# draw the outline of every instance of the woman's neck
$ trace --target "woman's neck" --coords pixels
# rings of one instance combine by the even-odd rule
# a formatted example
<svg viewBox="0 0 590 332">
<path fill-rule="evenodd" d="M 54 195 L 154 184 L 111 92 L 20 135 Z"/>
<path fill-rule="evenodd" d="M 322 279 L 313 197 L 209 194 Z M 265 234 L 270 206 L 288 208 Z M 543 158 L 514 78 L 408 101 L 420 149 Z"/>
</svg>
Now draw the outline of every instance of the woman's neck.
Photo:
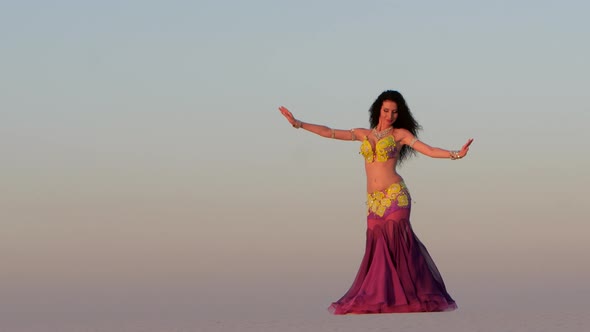
<svg viewBox="0 0 590 332">
<path fill-rule="evenodd" d="M 375 128 L 375 130 L 379 132 L 389 129 L 392 125 L 386 125 L 379 123 Z"/>
</svg>

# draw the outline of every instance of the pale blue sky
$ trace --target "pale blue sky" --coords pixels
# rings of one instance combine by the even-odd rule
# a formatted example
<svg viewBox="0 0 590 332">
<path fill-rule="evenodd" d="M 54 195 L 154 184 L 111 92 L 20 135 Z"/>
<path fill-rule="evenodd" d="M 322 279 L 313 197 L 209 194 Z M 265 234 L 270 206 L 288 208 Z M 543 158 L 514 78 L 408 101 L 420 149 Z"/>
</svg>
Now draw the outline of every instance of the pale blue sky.
<svg viewBox="0 0 590 332">
<path fill-rule="evenodd" d="M 322 310 L 350 286 L 364 248 L 364 170 L 357 143 L 333 142 L 290 127 L 276 109 L 285 104 L 301 120 L 345 129 L 368 126 L 368 107 L 382 90 L 399 89 L 424 129 L 420 137 L 430 145 L 458 149 L 467 138 L 475 137 L 470 156 L 460 162 L 416 157 L 400 169 L 414 197 L 413 223 L 417 234 L 429 248 L 460 308 L 503 303 L 502 295 L 518 289 L 533 294 L 556 283 L 572 286 L 555 296 L 564 303 L 589 290 L 590 266 L 579 260 L 586 257 L 589 213 L 584 206 L 590 187 L 588 147 L 590 64 L 588 1 L 499 1 L 486 3 L 469 1 L 50 1 L 0 2 L 0 92 L 1 210 L 0 259 L 3 263 L 0 307 L 26 315 L 27 310 L 53 311 L 92 310 L 110 305 L 158 310 L 173 303 L 211 313 L 234 294 L 241 294 L 240 303 L 256 292 L 258 300 L 249 310 L 269 310 L 278 303 L 269 293 L 284 292 L 297 304 L 312 300 L 314 309 Z M 536 303 L 534 295 L 520 302 Z"/>
</svg>

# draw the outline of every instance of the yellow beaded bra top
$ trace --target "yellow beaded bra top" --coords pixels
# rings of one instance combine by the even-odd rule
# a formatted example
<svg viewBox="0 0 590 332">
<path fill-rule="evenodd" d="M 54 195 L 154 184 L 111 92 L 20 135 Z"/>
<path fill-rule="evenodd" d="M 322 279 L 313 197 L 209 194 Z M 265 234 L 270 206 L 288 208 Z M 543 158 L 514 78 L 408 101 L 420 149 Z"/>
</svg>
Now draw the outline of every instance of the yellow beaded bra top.
<svg viewBox="0 0 590 332">
<path fill-rule="evenodd" d="M 366 162 L 370 163 L 376 161 L 380 162 L 384 162 L 391 158 L 395 158 L 397 153 L 397 149 L 395 140 L 393 136 L 389 135 L 378 140 L 375 145 L 375 152 L 366 135 L 360 147 L 360 153 L 364 158 Z"/>
</svg>

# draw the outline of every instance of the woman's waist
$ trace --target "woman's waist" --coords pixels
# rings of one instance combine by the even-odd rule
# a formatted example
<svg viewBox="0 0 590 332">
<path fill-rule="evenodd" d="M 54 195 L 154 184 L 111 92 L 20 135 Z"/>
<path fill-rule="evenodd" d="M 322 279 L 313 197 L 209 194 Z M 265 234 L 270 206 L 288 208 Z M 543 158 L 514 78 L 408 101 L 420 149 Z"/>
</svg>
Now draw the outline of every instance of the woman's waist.
<svg viewBox="0 0 590 332">
<path fill-rule="evenodd" d="M 386 188 L 370 192 L 367 195 L 367 200 L 368 214 L 373 213 L 381 217 L 385 214 L 385 212 L 391 208 L 409 208 L 411 199 L 410 194 L 403 180 L 402 180 L 389 184 Z"/>
<path fill-rule="evenodd" d="M 401 192 L 408 192 L 408 189 L 404 181 L 401 178 L 397 181 L 391 182 L 384 186 L 379 186 L 375 188 L 369 187 L 367 191 L 367 196 L 372 197 L 370 196 L 391 197 L 395 196 Z"/>
<path fill-rule="evenodd" d="M 403 184 L 404 180 L 400 175 L 394 172 L 387 174 L 381 174 L 378 176 L 373 177 L 367 174 L 367 192 L 370 193 L 387 190 L 390 186 L 394 184 L 399 183 Z"/>
</svg>

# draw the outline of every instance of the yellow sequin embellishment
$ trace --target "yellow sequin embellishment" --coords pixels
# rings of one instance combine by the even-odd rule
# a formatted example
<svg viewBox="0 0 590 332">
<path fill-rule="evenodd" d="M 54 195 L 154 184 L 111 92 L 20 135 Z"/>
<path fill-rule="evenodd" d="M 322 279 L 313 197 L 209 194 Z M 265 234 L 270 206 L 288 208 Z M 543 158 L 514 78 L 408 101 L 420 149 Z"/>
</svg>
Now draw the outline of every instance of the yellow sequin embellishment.
<svg viewBox="0 0 590 332">
<path fill-rule="evenodd" d="M 407 206 L 409 204 L 407 195 L 403 194 L 404 195 L 399 195 L 397 198 L 398 202 L 398 206 L 403 207 Z"/>
<path fill-rule="evenodd" d="M 390 186 L 387 190 L 387 196 L 391 196 L 390 197 L 394 195 L 399 194 L 402 188 L 402 185 L 398 183 L 395 183 L 391 185 Z"/>
<path fill-rule="evenodd" d="M 401 183 L 395 183 L 391 185 L 384 191 L 380 191 L 372 193 L 367 194 L 367 204 L 368 210 L 367 214 L 370 214 L 372 212 L 381 217 L 383 216 L 385 212 L 392 204 L 392 202 L 399 207 L 406 207 L 409 205 L 409 201 L 407 189 L 404 183 L 400 182 Z"/>
<path fill-rule="evenodd" d="M 391 136 L 387 136 L 376 142 L 375 152 L 366 136 L 361 145 L 360 150 L 360 154 L 364 157 L 366 162 L 374 162 L 372 161 L 384 162 L 391 158 L 395 157 L 396 151 L 396 144 L 395 139 Z"/>
</svg>

